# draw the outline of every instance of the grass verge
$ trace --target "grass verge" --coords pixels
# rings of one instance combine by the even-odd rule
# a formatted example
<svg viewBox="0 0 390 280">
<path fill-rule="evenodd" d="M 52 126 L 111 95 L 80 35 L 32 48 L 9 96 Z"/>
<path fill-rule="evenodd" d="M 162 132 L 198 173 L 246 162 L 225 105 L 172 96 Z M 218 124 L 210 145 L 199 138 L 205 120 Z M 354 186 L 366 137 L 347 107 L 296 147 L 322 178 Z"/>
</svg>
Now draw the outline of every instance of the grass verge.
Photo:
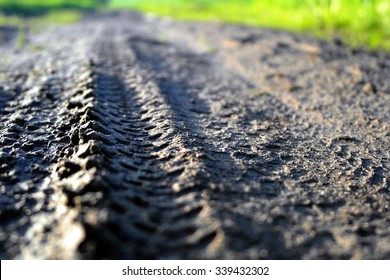
<svg viewBox="0 0 390 280">
<path fill-rule="evenodd" d="M 109 3 L 111 8 L 131 8 L 146 12 L 152 12 L 159 15 L 163 15 L 186 20 L 191 19 L 212 20 L 291 30 L 301 32 L 309 33 L 321 38 L 329 38 L 336 37 L 353 46 L 364 46 L 373 49 L 384 49 L 390 52 L 390 0 L 269 0 L 265 1 L 259 0 L 194 0 L 190 1 L 182 0 L 113 0 Z"/>
<path fill-rule="evenodd" d="M 80 18 L 82 11 L 94 8 L 107 7 L 112 9 L 123 8 L 130 8 L 145 12 L 187 20 L 211 20 L 275 28 L 307 33 L 322 38 L 329 38 L 336 37 L 353 46 L 362 46 L 374 49 L 383 49 L 390 52 L 390 0 L 256 0 L 125 0 L 0 0 L 0 24 L 20 24 L 24 17 L 33 15 L 38 16 L 33 21 L 52 22 L 63 24 L 74 22 Z M 20 16 L 9 16 L 14 13 Z"/>
</svg>

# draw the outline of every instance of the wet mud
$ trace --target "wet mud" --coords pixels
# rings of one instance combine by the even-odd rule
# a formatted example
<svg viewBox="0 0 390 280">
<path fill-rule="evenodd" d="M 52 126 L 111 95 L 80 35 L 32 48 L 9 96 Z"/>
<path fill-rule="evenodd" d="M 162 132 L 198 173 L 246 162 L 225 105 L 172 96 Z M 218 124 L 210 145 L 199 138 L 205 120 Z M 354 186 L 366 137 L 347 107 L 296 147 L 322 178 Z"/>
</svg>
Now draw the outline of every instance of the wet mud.
<svg viewBox="0 0 390 280">
<path fill-rule="evenodd" d="M 280 31 L 214 23 L 184 23 L 127 12 L 116 12 L 91 16 L 73 25 L 46 29 L 28 36 L 25 46 L 18 47 L 11 29 L 0 33 L 2 61 L 0 75 L 0 256 L 4 259 L 388 259 L 390 255 L 389 189 L 390 185 L 390 58 L 384 54 L 349 48 L 336 42 L 323 42 Z"/>
</svg>

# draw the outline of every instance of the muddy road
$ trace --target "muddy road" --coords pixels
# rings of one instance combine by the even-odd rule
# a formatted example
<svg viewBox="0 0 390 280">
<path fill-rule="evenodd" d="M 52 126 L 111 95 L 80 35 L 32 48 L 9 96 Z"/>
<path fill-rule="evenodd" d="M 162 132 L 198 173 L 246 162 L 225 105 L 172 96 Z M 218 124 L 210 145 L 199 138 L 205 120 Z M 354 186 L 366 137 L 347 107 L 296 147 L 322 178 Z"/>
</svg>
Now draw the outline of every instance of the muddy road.
<svg viewBox="0 0 390 280">
<path fill-rule="evenodd" d="M 16 28 L 0 28 L 0 255 L 3 259 L 264 259 L 390 259 L 390 58 L 385 55 L 346 47 L 337 42 L 326 43 L 284 32 L 213 23 L 182 23 L 132 13 L 116 12 L 87 17 L 81 23 L 26 33 L 24 45 L 19 47 Z"/>
</svg>

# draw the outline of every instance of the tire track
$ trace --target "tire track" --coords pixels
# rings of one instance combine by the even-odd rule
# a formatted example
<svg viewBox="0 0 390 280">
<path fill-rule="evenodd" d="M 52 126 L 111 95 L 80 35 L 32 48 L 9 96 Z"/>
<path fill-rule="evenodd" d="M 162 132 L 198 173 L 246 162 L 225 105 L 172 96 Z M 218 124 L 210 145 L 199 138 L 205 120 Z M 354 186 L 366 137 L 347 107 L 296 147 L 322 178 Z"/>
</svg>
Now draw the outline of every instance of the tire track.
<svg viewBox="0 0 390 280">
<path fill-rule="evenodd" d="M 45 251 L 40 235 L 45 236 L 44 232 L 56 226 L 49 213 L 56 211 L 61 206 L 53 204 L 53 201 L 60 200 L 61 192 L 53 189 L 47 180 L 53 165 L 55 164 L 61 150 L 66 146 L 68 139 L 60 130 L 53 129 L 60 113 L 62 104 L 67 97 L 62 92 L 68 90 L 62 86 L 66 84 L 64 79 L 55 74 L 44 73 L 47 77 L 43 77 L 38 85 L 32 87 L 33 77 L 27 77 L 24 82 L 20 93 L 16 95 L 15 99 L 9 102 L 3 111 L 1 138 L 1 168 L 0 183 L 2 187 L 2 203 L 0 215 L 2 224 L 2 235 L 5 246 L 4 250 L 10 255 L 22 257 L 33 257 L 38 253 L 33 250 L 39 251 L 40 257 L 55 257 L 51 247 L 49 252 Z M 67 257 L 67 251 L 61 252 L 61 257 Z M 32 240 L 28 240 L 32 235 L 36 235 Z M 9 231 L 13 235 L 7 235 Z"/>
<path fill-rule="evenodd" d="M 247 234 L 240 235 L 241 230 L 237 228 L 232 229 L 221 224 L 230 222 L 217 213 L 226 196 L 237 195 L 274 196 L 282 186 L 278 181 L 262 180 L 256 169 L 246 170 L 243 163 L 257 156 L 244 145 L 228 151 L 222 147 L 214 146 L 214 141 L 204 141 L 212 135 L 203 135 L 205 119 L 210 110 L 208 104 L 194 96 L 188 96 L 188 91 L 194 90 L 194 86 L 165 79 L 178 75 L 183 69 L 172 72 L 164 67 L 165 78 L 155 61 L 162 61 L 162 56 L 157 56 L 152 47 L 160 45 L 154 41 L 129 37 L 131 48 L 124 50 L 125 41 L 120 36 L 106 32 L 101 37 L 111 40 L 95 42 L 96 54 L 86 79 L 92 100 L 87 103 L 89 108 L 79 120 L 80 126 L 72 132 L 72 142 L 80 147 L 73 158 L 60 164 L 58 183 L 67 194 L 70 207 L 81 207 L 80 219 L 86 232 L 86 238 L 79 248 L 83 257 L 140 258 L 161 258 L 160 252 L 166 252 L 162 258 L 200 258 L 233 257 L 237 241 L 241 241 L 241 247 L 250 247 L 254 240 L 247 244 Z M 204 71 L 210 66 L 199 56 L 199 64 L 194 64 L 194 70 L 204 63 Z M 142 54 L 140 46 L 147 43 L 149 57 Z M 266 161 L 264 172 L 272 172 L 272 164 Z M 240 182 L 248 188 L 238 189 L 232 181 Z M 251 221 L 246 221 L 250 227 L 259 227 Z M 214 126 L 218 125 L 218 116 L 214 116 Z M 184 56 L 180 54 L 174 61 L 183 60 Z M 189 102 L 197 105 L 188 108 Z M 227 113 L 227 119 L 233 113 Z M 90 205 L 91 198 L 95 203 Z M 195 89 L 200 90 L 198 84 Z"/>
<path fill-rule="evenodd" d="M 86 238 L 79 251 L 86 257 L 158 258 L 161 251 L 167 251 L 165 258 L 182 256 L 183 249 L 195 246 L 192 257 L 202 254 L 212 256 L 211 252 L 222 237 L 217 222 L 213 221 L 210 208 L 201 197 L 200 188 L 191 181 L 201 170 L 195 156 L 185 146 L 183 138 L 169 117 L 170 112 L 160 95 L 159 90 L 152 82 L 142 83 L 146 77 L 137 74 L 137 68 L 134 64 L 131 73 L 125 77 L 123 69 L 128 69 L 129 65 L 123 65 L 123 61 L 132 62 L 131 53 L 125 53 L 118 47 L 122 44 L 115 41 L 119 38 L 114 36 L 110 42 L 98 42 L 97 62 L 94 61 L 87 80 L 91 80 L 90 91 L 93 104 L 80 119 L 80 127 L 74 131 L 72 139 L 79 148 L 74 157 L 60 164 L 58 182 L 67 194 L 70 206 L 81 207 L 80 218 L 86 231 Z M 190 190 L 179 190 L 177 186 L 185 186 Z M 122 83 L 127 80 L 128 87 Z M 88 157 L 85 162 L 81 157 Z M 91 197 L 95 202 L 91 205 Z M 103 216 L 102 221 L 96 219 Z"/>
<path fill-rule="evenodd" d="M 135 36 L 130 38 L 130 45 L 133 46 L 140 65 L 152 74 L 166 102 L 174 113 L 177 123 L 188 138 L 188 146 L 201 152 L 205 180 L 193 179 L 200 181 L 203 185 L 209 201 L 218 216 L 225 238 L 223 249 L 218 255 L 222 258 L 244 258 L 251 254 L 254 259 L 266 254 L 271 257 L 282 258 L 278 251 L 283 251 L 283 257 L 288 257 L 282 237 L 267 223 L 261 222 L 224 206 L 231 204 L 232 208 L 236 199 L 242 202 L 256 201 L 260 205 L 268 205 L 270 198 L 277 197 L 284 189 L 282 167 L 289 161 L 287 154 L 295 139 L 287 133 L 280 133 L 276 127 L 269 131 L 267 121 L 275 110 L 284 111 L 286 119 L 291 112 L 278 103 L 258 102 L 252 107 L 245 103 L 236 104 L 236 100 L 250 98 L 248 92 L 252 92 L 255 87 L 243 79 L 215 67 L 209 55 L 198 54 L 166 42 L 160 42 L 144 36 Z M 250 232 L 255 232 L 264 238 L 253 238 Z M 244 121 L 239 123 L 235 121 L 239 114 Z M 252 250 L 255 246 L 263 249 L 259 251 Z M 230 213 L 223 216 L 219 213 Z M 272 239 L 271 244 L 266 244 Z M 208 88 L 211 84 L 214 88 Z M 246 228 L 250 229 L 247 233 Z"/>
</svg>

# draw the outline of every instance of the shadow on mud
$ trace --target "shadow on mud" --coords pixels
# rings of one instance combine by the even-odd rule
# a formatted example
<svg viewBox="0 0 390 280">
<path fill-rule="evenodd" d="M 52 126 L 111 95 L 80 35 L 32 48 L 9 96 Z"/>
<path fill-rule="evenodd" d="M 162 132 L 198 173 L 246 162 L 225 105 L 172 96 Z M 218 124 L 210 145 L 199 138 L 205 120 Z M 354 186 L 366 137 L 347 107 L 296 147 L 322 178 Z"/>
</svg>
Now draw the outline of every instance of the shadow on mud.
<svg viewBox="0 0 390 280">
<path fill-rule="evenodd" d="M 130 39 L 139 64 L 144 68 L 158 73 L 154 80 L 174 116 L 175 125 L 186 137 L 188 148 L 195 150 L 202 150 L 204 154 L 203 163 L 205 169 L 194 178 L 199 192 L 207 188 L 211 185 L 224 186 L 224 191 L 217 190 L 210 198 L 214 201 L 222 201 L 226 204 L 233 203 L 237 198 L 248 199 L 254 196 L 265 198 L 278 196 L 284 187 L 280 182 L 264 178 L 261 169 L 265 168 L 267 173 L 272 172 L 272 168 L 283 164 L 283 162 L 277 162 L 277 166 L 268 166 L 260 160 L 256 163 L 256 167 L 251 167 L 252 158 L 246 157 L 244 152 L 242 160 L 246 164 L 238 164 L 230 153 L 222 151 L 217 142 L 213 143 L 207 140 L 210 136 L 205 131 L 205 127 L 201 125 L 206 120 L 201 116 L 210 115 L 211 109 L 209 104 L 190 90 L 203 91 L 201 87 L 197 88 L 188 78 L 175 80 L 171 77 L 178 77 L 180 72 L 179 66 L 184 60 L 190 65 L 197 65 L 191 73 L 195 77 L 209 65 L 207 59 L 201 56 L 182 52 L 176 49 L 176 59 L 171 68 L 167 66 L 169 57 L 163 51 L 167 49 L 175 49 L 170 43 L 156 41 L 151 39 L 134 36 Z M 234 223 L 247 230 L 238 231 L 223 227 L 230 247 L 238 251 L 243 251 L 251 247 L 260 245 L 268 251 L 273 258 L 294 258 L 295 251 L 290 254 L 287 249 L 282 236 L 272 225 L 265 223 L 257 224 L 242 215 L 225 207 L 225 212 Z M 257 186 L 247 193 L 240 189 L 240 185 Z M 257 236 L 253 237 L 247 232 L 258 232 Z M 247 114 L 247 118 L 257 118 L 258 116 Z M 165 72 L 165 76 L 160 74 Z"/>
</svg>

